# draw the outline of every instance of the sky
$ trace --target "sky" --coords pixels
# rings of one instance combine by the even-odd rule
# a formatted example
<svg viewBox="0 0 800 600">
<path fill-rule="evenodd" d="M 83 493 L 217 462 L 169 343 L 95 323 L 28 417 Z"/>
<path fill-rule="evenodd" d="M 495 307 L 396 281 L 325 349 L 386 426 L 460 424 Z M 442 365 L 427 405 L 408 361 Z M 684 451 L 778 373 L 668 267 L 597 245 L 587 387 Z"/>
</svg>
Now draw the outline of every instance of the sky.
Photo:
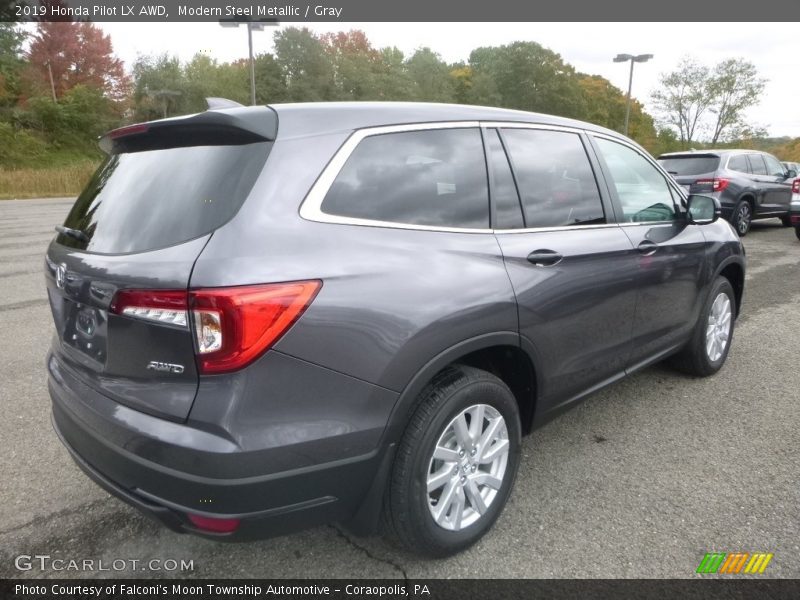
<svg viewBox="0 0 800 600">
<path fill-rule="evenodd" d="M 761 102 L 747 113 L 751 124 L 765 127 L 771 136 L 800 136 L 800 40 L 796 23 L 375 23 L 311 23 L 304 26 L 318 33 L 355 29 L 362 29 L 375 47 L 396 46 L 408 56 L 418 47 L 429 46 L 449 62 L 466 61 L 472 49 L 481 46 L 506 44 L 515 41 L 535 41 L 558 53 L 579 71 L 603 76 L 625 92 L 628 84 L 629 63 L 613 63 L 611 59 L 619 53 L 655 55 L 651 61 L 634 66 L 633 95 L 653 114 L 650 95 L 658 86 L 659 75 L 675 69 L 683 56 L 690 55 L 709 66 L 728 58 L 743 58 L 755 64 L 760 76 L 768 80 Z M 247 37 L 245 28 L 223 28 L 215 23 L 100 23 L 101 27 L 110 34 L 117 55 L 130 66 L 138 55 L 169 53 L 187 61 L 198 52 L 204 52 L 220 61 L 230 61 L 247 56 Z M 254 33 L 254 53 L 272 52 L 274 27 Z M 279 27 L 302 25 L 287 23 Z"/>
</svg>

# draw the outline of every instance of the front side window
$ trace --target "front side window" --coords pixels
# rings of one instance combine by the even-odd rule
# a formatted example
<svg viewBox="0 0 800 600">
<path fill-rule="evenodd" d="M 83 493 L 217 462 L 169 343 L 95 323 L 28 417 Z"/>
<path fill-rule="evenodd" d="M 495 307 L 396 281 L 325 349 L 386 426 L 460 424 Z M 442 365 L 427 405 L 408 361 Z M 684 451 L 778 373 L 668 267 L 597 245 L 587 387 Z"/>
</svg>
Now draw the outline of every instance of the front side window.
<svg viewBox="0 0 800 600">
<path fill-rule="evenodd" d="M 526 227 L 531 228 L 606 223 L 604 210 L 593 171 L 584 147 L 578 134 L 559 131 L 508 128 L 501 131 L 514 168 L 524 211 Z"/>
<path fill-rule="evenodd" d="M 453 128 L 378 134 L 364 138 L 350 155 L 328 191 L 321 205 L 321 210 L 327 214 L 352 218 L 424 226 L 481 229 L 489 228 L 489 208 L 487 174 L 480 131 L 476 128 Z"/>
<path fill-rule="evenodd" d="M 610 176 L 610 183 L 616 190 L 623 212 L 623 220 L 627 222 L 653 222 L 674 220 L 677 215 L 670 187 L 662 174 L 642 155 L 628 146 L 601 138 L 596 138 L 596 142 L 608 168 Z"/>
<path fill-rule="evenodd" d="M 762 155 L 766 163 L 768 174 L 775 177 L 785 177 L 785 171 L 782 165 L 777 159 L 770 155 Z"/>
</svg>

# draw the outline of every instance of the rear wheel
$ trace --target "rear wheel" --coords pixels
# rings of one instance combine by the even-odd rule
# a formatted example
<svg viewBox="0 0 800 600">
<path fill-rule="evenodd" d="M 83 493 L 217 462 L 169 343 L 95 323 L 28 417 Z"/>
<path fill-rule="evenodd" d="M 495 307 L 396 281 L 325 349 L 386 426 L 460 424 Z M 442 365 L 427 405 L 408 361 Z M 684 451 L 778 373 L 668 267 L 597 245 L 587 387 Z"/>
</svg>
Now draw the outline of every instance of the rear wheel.
<svg viewBox="0 0 800 600">
<path fill-rule="evenodd" d="M 796 227 L 795 228 L 795 232 L 798 239 L 800 240 L 800 226 Z"/>
<path fill-rule="evenodd" d="M 727 357 L 732 339 L 736 312 L 736 298 L 730 282 L 725 277 L 718 277 L 713 284 L 691 339 L 685 348 L 673 358 L 673 364 L 687 374 L 704 377 L 715 374 L 723 365 Z"/>
<path fill-rule="evenodd" d="M 791 221 L 790 216 L 786 216 L 780 217 L 783 227 L 789 227 L 792 225 Z"/>
<path fill-rule="evenodd" d="M 471 367 L 457 365 L 446 369 L 422 392 L 419 405 L 410 422 L 398 449 L 384 504 L 383 525 L 388 535 L 412 552 L 438 557 L 454 554 L 472 545 L 491 528 L 505 505 L 513 485 L 519 460 L 521 430 L 516 400 L 507 386 L 493 374 Z"/>
<path fill-rule="evenodd" d="M 732 214 L 732 223 L 737 232 L 740 237 L 744 237 L 749 232 L 751 225 L 753 212 L 752 211 L 752 207 L 747 200 L 740 200 L 736 206 Z"/>
</svg>

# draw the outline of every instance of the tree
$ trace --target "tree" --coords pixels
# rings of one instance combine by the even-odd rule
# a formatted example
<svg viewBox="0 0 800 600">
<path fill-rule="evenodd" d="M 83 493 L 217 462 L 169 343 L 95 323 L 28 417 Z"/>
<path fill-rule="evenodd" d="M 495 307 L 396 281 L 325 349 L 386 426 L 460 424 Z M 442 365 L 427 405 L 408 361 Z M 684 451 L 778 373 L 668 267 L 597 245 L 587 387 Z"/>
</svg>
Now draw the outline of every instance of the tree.
<svg viewBox="0 0 800 600">
<path fill-rule="evenodd" d="M 473 72 L 473 90 L 480 91 L 481 95 L 497 101 L 478 103 L 489 103 L 522 110 L 542 112 L 581 119 L 586 113 L 586 105 L 577 76 L 573 67 L 563 61 L 559 55 L 535 42 L 515 42 L 508 45 L 496 47 L 480 47 L 471 52 L 469 62 Z M 478 85 L 480 77 L 485 78 Z"/>
<path fill-rule="evenodd" d="M 22 58 L 22 45 L 26 37 L 26 33 L 11 23 L 0 22 L 0 108 L 16 105 L 20 92 L 20 74 L 24 66 Z"/>
<path fill-rule="evenodd" d="M 674 127 L 678 130 L 681 142 L 684 147 L 689 147 L 699 131 L 704 115 L 713 106 L 714 101 L 707 88 L 707 82 L 709 78 L 709 69 L 691 57 L 684 57 L 677 70 L 671 73 L 661 74 L 660 79 L 660 89 L 653 93 L 652 98 L 657 111 L 661 113 L 664 122 Z"/>
<path fill-rule="evenodd" d="M 129 81 L 124 71 L 122 61 L 114 56 L 110 37 L 102 32 L 96 25 L 86 22 L 39 22 L 26 56 L 28 80 L 40 95 L 50 93 L 50 72 L 56 96 L 61 99 L 68 90 L 78 85 L 82 85 L 100 90 L 108 98 L 117 101 L 123 100 L 129 92 Z"/>
<path fill-rule="evenodd" d="M 256 102 L 262 104 L 284 102 L 288 99 L 288 93 L 285 76 L 279 64 L 272 53 L 264 53 L 255 57 Z"/>
<path fill-rule="evenodd" d="M 749 108 L 757 104 L 766 84 L 766 80 L 758 77 L 757 70 L 753 64 L 742 59 L 735 59 L 731 58 L 718 63 L 712 73 L 708 85 L 708 93 L 713 99 L 713 105 L 709 111 L 715 115 L 715 121 L 713 126 L 712 145 L 716 144 L 727 132 L 734 137 L 741 135 L 740 129 L 748 127 L 743 120 L 743 113 Z"/>
<path fill-rule="evenodd" d="M 379 77 L 382 65 L 382 54 L 372 46 L 364 32 L 359 30 L 352 30 L 347 32 L 329 33 L 322 36 L 320 40 L 331 63 L 333 68 L 336 97 L 343 100 L 376 100 L 381 98 L 379 87 Z"/>
<path fill-rule="evenodd" d="M 322 101 L 335 99 L 335 83 L 333 66 L 320 39 L 307 29 L 290 27 L 275 32 L 274 39 L 275 59 L 283 73 L 287 88 L 287 99 L 291 101 Z"/>
<path fill-rule="evenodd" d="M 414 91 L 414 95 L 417 100 L 432 102 L 453 102 L 455 98 L 455 92 L 450 75 L 450 69 L 440 56 L 429 48 L 424 47 L 417 50 L 406 62 L 406 66 Z"/>
<path fill-rule="evenodd" d="M 188 105 L 187 100 L 189 89 L 179 58 L 163 54 L 159 56 L 139 56 L 133 66 L 135 119 L 140 120 L 148 120 L 176 114 L 186 114 L 192 112 Z"/>
</svg>

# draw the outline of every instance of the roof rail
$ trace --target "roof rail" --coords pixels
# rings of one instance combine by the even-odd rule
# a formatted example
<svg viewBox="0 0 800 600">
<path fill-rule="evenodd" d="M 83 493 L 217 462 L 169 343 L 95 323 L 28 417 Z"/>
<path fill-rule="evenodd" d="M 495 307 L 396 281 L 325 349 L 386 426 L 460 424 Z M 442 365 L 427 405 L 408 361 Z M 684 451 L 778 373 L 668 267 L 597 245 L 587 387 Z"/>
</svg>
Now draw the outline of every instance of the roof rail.
<svg viewBox="0 0 800 600">
<path fill-rule="evenodd" d="M 208 106 L 207 110 L 211 110 L 242 107 L 245 106 L 240 103 L 235 101 L 223 98 L 215 97 L 207 97 L 206 100 Z"/>
</svg>

